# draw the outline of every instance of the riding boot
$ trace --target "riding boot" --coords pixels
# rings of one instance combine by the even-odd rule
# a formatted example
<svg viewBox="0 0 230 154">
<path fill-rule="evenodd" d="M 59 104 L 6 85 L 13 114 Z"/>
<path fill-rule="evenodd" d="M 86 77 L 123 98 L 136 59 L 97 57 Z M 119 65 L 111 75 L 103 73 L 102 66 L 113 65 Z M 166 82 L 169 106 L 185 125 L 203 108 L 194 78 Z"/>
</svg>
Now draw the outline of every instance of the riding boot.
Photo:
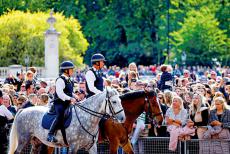
<svg viewBox="0 0 230 154">
<path fill-rule="evenodd" d="M 55 119 L 52 124 L 49 131 L 47 139 L 47 141 L 56 143 L 57 142 L 59 141 L 55 138 L 54 134 L 57 129 L 58 125 L 58 123 L 57 119 Z"/>
<path fill-rule="evenodd" d="M 62 126 L 61 131 L 66 148 L 67 147 L 69 147 L 69 145 L 66 138 L 66 132 L 64 126 L 63 128 Z"/>
</svg>

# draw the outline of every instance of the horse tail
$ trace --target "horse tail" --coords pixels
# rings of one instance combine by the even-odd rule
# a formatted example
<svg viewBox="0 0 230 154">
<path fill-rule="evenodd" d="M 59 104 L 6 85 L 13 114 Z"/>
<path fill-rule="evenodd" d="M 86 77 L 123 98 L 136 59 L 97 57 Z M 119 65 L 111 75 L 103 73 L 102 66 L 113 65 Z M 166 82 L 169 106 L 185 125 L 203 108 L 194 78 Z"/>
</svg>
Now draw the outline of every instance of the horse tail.
<svg viewBox="0 0 230 154">
<path fill-rule="evenodd" d="M 14 121 L 11 128 L 10 135 L 9 150 L 8 154 L 14 154 L 15 150 L 16 151 L 18 144 L 18 140 L 17 125 L 17 118 L 19 114 L 20 114 L 22 110 L 19 110 L 14 119 Z"/>
</svg>

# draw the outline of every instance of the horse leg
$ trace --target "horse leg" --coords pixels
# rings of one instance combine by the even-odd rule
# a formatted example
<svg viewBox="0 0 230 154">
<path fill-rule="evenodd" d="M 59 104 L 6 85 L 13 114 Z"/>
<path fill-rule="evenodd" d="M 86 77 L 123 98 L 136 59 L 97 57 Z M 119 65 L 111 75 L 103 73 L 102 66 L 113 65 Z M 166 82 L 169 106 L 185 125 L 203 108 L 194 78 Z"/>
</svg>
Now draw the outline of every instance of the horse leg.
<svg viewBox="0 0 230 154">
<path fill-rule="evenodd" d="M 134 152 L 132 146 L 130 142 L 130 140 L 128 140 L 127 144 L 124 146 L 123 147 L 124 152 L 127 154 L 134 154 Z"/>
<path fill-rule="evenodd" d="M 34 154 L 40 154 L 38 153 L 42 150 L 41 149 L 42 144 L 40 140 L 35 137 L 32 137 L 31 142 L 32 146 L 32 150 L 31 153 Z"/>
<path fill-rule="evenodd" d="M 114 143 L 110 142 L 110 154 L 117 154 L 117 151 L 119 146 L 119 142 L 116 140 L 114 141 L 112 142 Z"/>
<path fill-rule="evenodd" d="M 93 146 L 89 149 L 89 154 L 97 154 L 97 146 L 96 141 Z"/>
<path fill-rule="evenodd" d="M 29 136 L 25 137 L 24 135 L 24 137 L 20 136 L 18 138 L 18 145 L 16 149 L 15 153 L 18 154 L 22 153 L 23 149 L 25 149 L 28 144 L 29 144 L 30 140 Z"/>
<path fill-rule="evenodd" d="M 54 147 L 51 147 L 47 146 L 47 154 L 53 154 L 54 152 Z"/>
</svg>

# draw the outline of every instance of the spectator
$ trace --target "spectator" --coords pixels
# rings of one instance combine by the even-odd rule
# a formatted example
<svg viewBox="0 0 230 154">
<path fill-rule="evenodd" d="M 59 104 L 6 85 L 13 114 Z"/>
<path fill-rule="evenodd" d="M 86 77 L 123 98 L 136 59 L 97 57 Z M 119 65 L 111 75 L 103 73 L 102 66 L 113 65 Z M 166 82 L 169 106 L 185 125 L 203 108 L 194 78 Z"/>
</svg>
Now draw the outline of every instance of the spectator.
<svg viewBox="0 0 230 154">
<path fill-rule="evenodd" d="M 35 106 L 37 103 L 37 96 L 34 94 L 30 94 L 28 97 L 28 101 L 23 104 L 22 107 L 23 109 L 26 108 Z"/>
<path fill-rule="evenodd" d="M 5 80 L 4 84 L 9 84 L 16 85 L 17 83 L 17 81 L 15 77 L 11 74 L 9 74 L 7 78 Z"/>
<path fill-rule="evenodd" d="M 160 84 L 158 88 L 162 91 L 169 90 L 173 91 L 172 90 L 172 85 L 173 87 L 172 81 L 173 79 L 171 73 L 168 72 L 167 69 L 169 66 L 165 65 L 162 65 L 161 68 L 162 73 L 160 81 Z"/>
<path fill-rule="evenodd" d="M 39 96 L 39 100 L 37 104 L 38 105 L 43 106 L 47 106 L 48 104 L 49 99 L 49 95 L 45 93 L 44 93 Z"/>
<path fill-rule="evenodd" d="M 188 111 L 184 109 L 182 99 L 178 96 L 174 96 L 172 105 L 167 111 L 165 117 L 167 126 L 167 130 L 170 134 L 170 137 L 169 150 L 174 151 L 175 151 L 177 147 L 178 138 L 179 136 L 182 138 L 186 136 L 187 135 L 192 135 L 195 133 L 195 129 L 191 126 L 190 125 L 186 125 L 187 117 L 188 117 L 187 112 Z"/>
<path fill-rule="evenodd" d="M 192 98 L 194 93 L 193 92 L 189 92 L 187 91 L 181 95 L 182 101 L 183 99 L 184 104 L 183 104 L 185 109 L 188 111 L 190 107 L 189 107 L 192 101 Z"/>
<path fill-rule="evenodd" d="M 230 138 L 230 134 L 229 130 L 230 126 L 230 107 L 227 105 L 225 100 L 221 97 L 218 97 L 214 99 L 214 107 L 211 109 L 210 114 L 210 123 L 212 127 L 211 130 L 213 130 L 214 127 L 218 127 L 220 128 L 220 132 L 215 134 L 215 131 L 211 131 L 210 132 L 212 136 L 212 139 L 228 139 Z M 229 154 L 230 152 L 229 146 L 228 142 L 223 142 L 220 144 L 219 144 L 215 142 L 210 151 L 212 153 L 216 153 L 218 148 L 218 152 L 224 154 Z M 217 144 L 219 145 L 214 145 Z M 214 134 L 212 133 L 214 132 Z"/>
<path fill-rule="evenodd" d="M 164 119 L 165 117 L 166 112 L 169 107 L 167 106 L 165 102 L 165 98 L 164 93 L 160 92 L 159 94 L 158 92 L 158 97 L 160 106 L 163 113 Z M 168 135 L 166 129 L 167 128 L 163 126 L 159 126 L 158 128 L 157 126 L 157 136 L 162 137 L 167 137 Z"/>
<path fill-rule="evenodd" d="M 204 132 L 208 129 L 205 127 L 203 127 L 208 125 L 209 111 L 209 107 L 203 102 L 202 97 L 202 96 L 198 94 L 194 94 L 192 98 L 192 101 L 189 112 L 190 119 L 194 122 L 194 126 L 198 127 L 197 130 L 197 134 L 199 139 L 203 139 Z M 199 142 L 200 148 L 200 153 L 202 153 L 204 149 L 203 150 L 204 142 Z"/>
<path fill-rule="evenodd" d="M 172 92 L 167 90 L 167 91 L 164 92 L 165 98 L 165 102 L 168 107 L 171 107 L 173 97 L 173 93 Z"/>
<path fill-rule="evenodd" d="M 33 85 L 36 85 L 36 81 L 34 79 L 34 73 L 31 71 L 27 71 L 26 76 L 26 84 L 28 82 L 32 82 Z"/>
<path fill-rule="evenodd" d="M 79 89 L 84 90 L 82 91 L 86 92 L 86 83 L 83 81 L 79 82 L 79 86 L 78 84 Z"/>
<path fill-rule="evenodd" d="M 26 95 L 20 95 L 18 98 L 17 103 L 16 107 L 17 105 L 17 111 L 22 108 L 22 106 L 26 103 L 27 99 L 25 96 Z"/>
<path fill-rule="evenodd" d="M 40 96 L 41 96 L 41 95 L 46 93 L 46 89 L 45 88 L 41 88 L 37 91 L 37 95 Z"/>
<path fill-rule="evenodd" d="M 129 89 L 132 90 L 137 90 L 136 84 L 137 80 L 135 79 L 131 79 L 129 82 Z"/>
<path fill-rule="evenodd" d="M 188 70 L 184 70 L 183 75 L 183 77 L 189 79 L 187 80 L 191 80 L 190 77 L 190 71 Z"/>
<path fill-rule="evenodd" d="M 130 71 L 128 75 L 128 86 L 130 86 L 131 82 L 135 81 L 136 82 L 138 80 L 136 72 L 132 71 Z"/>
<path fill-rule="evenodd" d="M 12 114 L 14 117 L 16 114 L 16 107 L 12 105 L 12 103 L 9 95 L 5 94 L 3 96 L 3 104 Z"/>
<path fill-rule="evenodd" d="M 33 83 L 31 81 L 27 81 L 25 87 L 27 97 L 28 96 L 31 94 L 35 93 L 35 89 Z"/>
<path fill-rule="evenodd" d="M 86 98 L 86 94 L 85 91 L 84 91 L 81 89 L 79 89 L 79 90 L 75 92 L 78 97 L 78 101 L 82 101 Z"/>
<path fill-rule="evenodd" d="M 133 62 L 129 64 L 128 71 L 126 76 L 126 80 L 128 83 L 129 78 L 130 80 L 129 75 L 132 70 L 133 73 L 134 71 L 137 79 L 139 78 L 139 75 L 137 67 L 135 63 Z"/>
<path fill-rule="evenodd" d="M 38 80 L 38 76 L 36 67 L 30 67 L 29 70 L 30 71 L 33 73 L 33 79 L 32 79 L 34 84 L 36 84 L 36 83 Z"/>
<path fill-rule="evenodd" d="M 40 87 L 42 88 L 46 88 L 48 85 L 46 81 L 42 80 L 40 82 Z"/>
<path fill-rule="evenodd" d="M 210 76 L 211 79 L 215 81 L 216 81 L 217 77 L 217 73 L 215 71 L 211 71 Z"/>
<path fill-rule="evenodd" d="M 6 127 L 5 127 L 8 122 L 8 120 L 9 120 L 13 119 L 13 115 L 12 114 L 3 104 L 3 93 L 0 89 L 0 152 L 2 153 L 6 153 L 7 147 L 7 132 Z"/>
</svg>

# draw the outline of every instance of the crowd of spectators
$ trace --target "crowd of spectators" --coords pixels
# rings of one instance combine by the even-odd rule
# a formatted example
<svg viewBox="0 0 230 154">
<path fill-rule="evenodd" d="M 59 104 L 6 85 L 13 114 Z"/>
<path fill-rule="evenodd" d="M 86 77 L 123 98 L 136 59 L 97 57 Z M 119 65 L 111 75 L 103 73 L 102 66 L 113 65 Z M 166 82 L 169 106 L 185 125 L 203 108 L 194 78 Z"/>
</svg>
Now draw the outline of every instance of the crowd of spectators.
<svg viewBox="0 0 230 154">
<path fill-rule="evenodd" d="M 121 94 L 124 93 L 138 90 L 142 90 L 146 88 L 155 89 L 157 93 L 158 99 L 165 119 L 162 126 L 155 127 L 151 124 L 153 127 L 135 127 L 144 131 L 147 128 L 150 136 L 170 137 L 169 150 L 175 151 L 178 139 L 185 140 L 192 138 L 205 139 L 230 139 L 230 135 L 229 131 L 230 125 L 230 67 L 217 67 L 213 68 L 197 66 L 189 67 L 183 67 L 166 65 L 138 66 L 134 63 L 130 63 L 128 67 L 121 68 L 117 66 L 111 66 L 103 69 L 104 77 L 104 85 L 116 88 Z M 6 123 L 11 123 L 13 122 L 12 118 L 3 114 L 3 105 L 14 117 L 19 109 L 40 105 L 49 106 L 55 92 L 55 81 L 40 80 L 37 76 L 35 67 L 31 67 L 26 73 L 19 71 L 15 77 L 11 74 L 5 79 L 4 83 L 1 83 L 0 91 L 2 92 L 2 96 L 0 96 L 0 103 L 1 107 L 0 113 L 1 119 L 1 129 L 6 126 L 1 117 L 6 117 Z M 77 69 L 73 79 L 75 83 L 75 92 L 79 97 L 79 101 L 86 99 L 85 70 Z M 221 144 L 222 149 L 222 153 L 229 153 L 229 144 Z M 202 148 L 205 141 L 199 141 L 200 153 L 207 153 L 207 149 Z M 143 125 L 143 121 L 139 123 Z"/>
</svg>

